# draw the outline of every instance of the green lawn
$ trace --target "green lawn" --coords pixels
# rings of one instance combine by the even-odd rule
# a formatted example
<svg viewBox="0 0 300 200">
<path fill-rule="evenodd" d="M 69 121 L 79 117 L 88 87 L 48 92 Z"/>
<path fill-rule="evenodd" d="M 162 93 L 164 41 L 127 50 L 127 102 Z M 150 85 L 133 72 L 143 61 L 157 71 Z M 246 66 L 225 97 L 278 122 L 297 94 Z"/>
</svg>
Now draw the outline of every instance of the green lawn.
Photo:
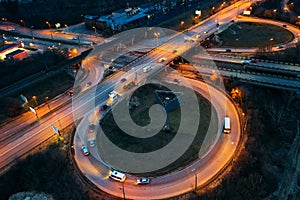
<svg viewBox="0 0 300 200">
<path fill-rule="evenodd" d="M 285 43 L 293 39 L 293 34 L 284 28 L 272 25 L 266 24 L 246 22 L 244 23 L 235 23 L 231 25 L 228 29 L 219 34 L 223 41 L 222 47 L 243 48 L 260 47 L 258 48 L 269 46 L 271 45 L 274 46 Z M 234 36 L 233 31 L 237 32 Z"/>
<path fill-rule="evenodd" d="M 162 148 L 170 142 L 175 136 L 180 125 L 181 115 L 180 107 L 177 108 L 169 113 L 170 122 L 170 126 L 172 129 L 171 133 L 167 133 L 162 130 L 154 136 L 144 139 L 137 138 L 126 134 L 116 125 L 112 113 L 108 113 L 101 122 L 102 129 L 107 137 L 116 145 L 123 149 L 128 151 L 141 153 L 146 152 L 151 152 Z M 199 157 L 198 155 L 200 148 L 203 144 L 204 136 L 206 135 L 211 118 L 215 120 L 214 124 L 217 125 L 216 111 L 213 108 L 211 113 L 211 105 L 208 100 L 207 100 L 199 94 L 197 94 L 199 109 L 201 111 L 200 116 L 200 120 L 196 136 L 188 150 L 178 159 L 175 162 L 164 168 L 150 173 L 142 174 L 145 176 L 156 176 L 165 174 L 187 165 Z M 148 114 L 149 107 L 155 103 L 155 98 L 154 91 L 157 89 L 167 89 L 158 85 L 148 84 L 139 88 L 133 95 L 139 97 L 140 106 L 130 110 L 131 117 L 136 124 L 143 126 L 149 123 L 150 121 Z M 188 92 L 194 92 L 187 88 L 184 88 L 184 95 L 188 95 Z M 212 132 L 217 133 L 217 126 L 214 127 Z M 187 117 L 183 120 L 194 120 Z M 111 166 L 114 167 L 118 170 L 118 166 Z M 97 146 L 101 149 L 101 144 Z M 101 142 L 97 141 L 97 145 Z"/>
</svg>

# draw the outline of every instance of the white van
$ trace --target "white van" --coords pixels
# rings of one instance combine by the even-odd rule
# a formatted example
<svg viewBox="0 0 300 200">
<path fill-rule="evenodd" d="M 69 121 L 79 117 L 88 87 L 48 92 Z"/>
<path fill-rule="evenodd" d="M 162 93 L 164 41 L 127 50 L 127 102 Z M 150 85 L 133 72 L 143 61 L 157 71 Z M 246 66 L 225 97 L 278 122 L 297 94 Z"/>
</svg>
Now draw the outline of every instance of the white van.
<svg viewBox="0 0 300 200">
<path fill-rule="evenodd" d="M 231 129 L 230 126 L 230 118 L 229 117 L 225 117 L 224 122 L 224 127 L 223 131 L 225 134 L 229 134 Z"/>
<path fill-rule="evenodd" d="M 151 66 L 147 66 L 143 68 L 143 72 L 145 73 L 151 70 L 152 69 Z"/>
<path fill-rule="evenodd" d="M 125 173 L 120 172 L 115 170 L 112 170 L 109 175 L 109 177 L 115 180 L 120 182 L 124 182 L 126 178 L 126 177 Z"/>
</svg>

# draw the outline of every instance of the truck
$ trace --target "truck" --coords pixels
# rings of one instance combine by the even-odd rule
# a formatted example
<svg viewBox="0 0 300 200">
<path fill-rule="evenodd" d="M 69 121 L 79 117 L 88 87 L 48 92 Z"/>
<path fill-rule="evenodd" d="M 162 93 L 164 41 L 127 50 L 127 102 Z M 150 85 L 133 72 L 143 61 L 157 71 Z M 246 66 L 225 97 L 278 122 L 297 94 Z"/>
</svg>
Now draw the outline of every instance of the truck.
<svg viewBox="0 0 300 200">
<path fill-rule="evenodd" d="M 225 134 L 229 134 L 231 129 L 230 126 L 230 118 L 229 117 L 225 117 L 224 120 L 224 124 L 223 133 Z"/>
</svg>

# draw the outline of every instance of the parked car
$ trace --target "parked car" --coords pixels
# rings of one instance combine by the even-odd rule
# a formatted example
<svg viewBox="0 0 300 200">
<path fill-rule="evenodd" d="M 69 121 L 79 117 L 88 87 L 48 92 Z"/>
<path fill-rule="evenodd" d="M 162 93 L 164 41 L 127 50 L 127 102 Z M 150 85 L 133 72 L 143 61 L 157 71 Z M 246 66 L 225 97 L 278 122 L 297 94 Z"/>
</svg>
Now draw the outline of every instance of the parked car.
<svg viewBox="0 0 300 200">
<path fill-rule="evenodd" d="M 91 153 L 89 151 L 88 148 L 84 145 L 82 145 L 81 149 L 84 155 L 87 156 Z"/>
<path fill-rule="evenodd" d="M 225 52 L 231 52 L 231 49 L 226 49 Z"/>
<path fill-rule="evenodd" d="M 151 180 L 150 178 L 140 178 L 138 179 L 137 179 L 136 183 L 139 184 L 149 184 Z"/>
</svg>

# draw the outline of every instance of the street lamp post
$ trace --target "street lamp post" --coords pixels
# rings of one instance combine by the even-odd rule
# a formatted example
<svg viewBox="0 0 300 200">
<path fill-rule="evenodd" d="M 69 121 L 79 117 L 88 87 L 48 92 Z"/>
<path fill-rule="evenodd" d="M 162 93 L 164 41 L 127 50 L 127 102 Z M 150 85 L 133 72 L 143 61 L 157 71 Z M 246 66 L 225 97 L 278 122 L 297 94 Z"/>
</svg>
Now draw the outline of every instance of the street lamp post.
<svg viewBox="0 0 300 200">
<path fill-rule="evenodd" d="M 195 183 L 194 186 L 195 184 L 194 190 L 196 194 L 197 190 L 197 176 L 195 168 L 194 168 L 191 170 L 194 174 L 195 178 Z"/>
<path fill-rule="evenodd" d="M 122 182 L 123 186 L 122 185 L 123 198 L 125 200 L 126 199 L 125 194 L 124 181 Z"/>
<path fill-rule="evenodd" d="M 50 111 L 51 111 L 51 109 L 48 101 L 49 97 L 45 97 L 45 101 Z"/>
<path fill-rule="evenodd" d="M 20 21 L 23 25 L 25 28 L 26 25 L 24 20 L 22 18 Z"/>
<path fill-rule="evenodd" d="M 154 35 L 156 39 L 155 39 L 156 41 L 156 45 L 158 45 L 158 40 L 160 33 L 159 32 L 155 32 Z"/>
<path fill-rule="evenodd" d="M 91 27 L 94 29 L 95 33 L 96 35 L 97 33 L 97 31 L 95 26 Z"/>
<path fill-rule="evenodd" d="M 270 38 L 270 46 L 269 44 L 270 48 L 270 51 L 272 51 L 272 41 L 274 41 L 274 38 Z"/>
<path fill-rule="evenodd" d="M 137 84 L 138 78 L 138 76 L 137 71 L 135 67 L 131 68 L 134 70 L 135 74 L 134 83 Z"/>
<path fill-rule="evenodd" d="M 36 115 L 38 122 L 40 120 L 37 113 L 35 109 L 31 107 L 28 108 L 32 111 L 30 112 L 32 112 Z"/>
<path fill-rule="evenodd" d="M 30 31 L 31 29 L 31 34 L 32 40 L 34 40 L 33 31 L 34 26 L 33 25 L 29 27 L 31 28 Z"/>
<path fill-rule="evenodd" d="M 51 25 L 48 21 L 44 22 L 48 25 L 49 29 L 51 29 Z"/>
<path fill-rule="evenodd" d="M 38 106 L 37 99 L 37 97 L 36 96 L 32 96 L 32 98 L 34 101 L 36 105 L 37 106 Z"/>
<path fill-rule="evenodd" d="M 48 21 L 44 22 L 48 25 L 49 29 L 51 29 L 51 25 Z"/>
<path fill-rule="evenodd" d="M 184 28 L 184 23 L 186 22 L 182 21 L 181 20 L 180 24 L 182 31 Z"/>
</svg>

